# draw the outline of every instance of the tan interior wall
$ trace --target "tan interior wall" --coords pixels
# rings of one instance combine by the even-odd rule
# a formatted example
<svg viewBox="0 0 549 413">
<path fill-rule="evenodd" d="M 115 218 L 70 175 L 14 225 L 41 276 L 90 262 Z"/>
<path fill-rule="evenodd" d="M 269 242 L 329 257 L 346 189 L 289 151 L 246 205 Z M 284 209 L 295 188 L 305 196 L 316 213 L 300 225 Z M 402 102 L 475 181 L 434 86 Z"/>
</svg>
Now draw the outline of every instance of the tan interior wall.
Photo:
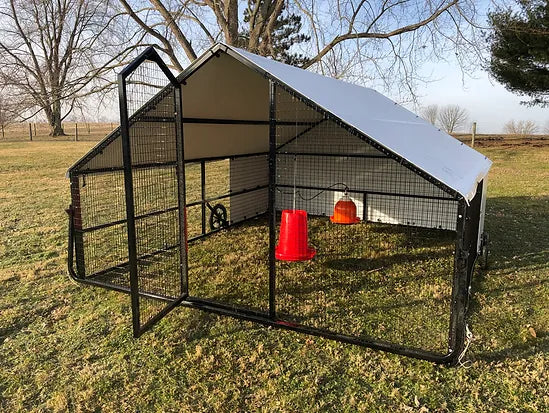
<svg viewBox="0 0 549 413">
<path fill-rule="evenodd" d="M 184 118 L 196 118 L 269 121 L 269 97 L 268 80 L 236 60 L 222 53 L 219 57 L 213 57 L 187 79 L 186 84 L 182 86 L 183 114 Z M 185 159 L 195 159 L 203 157 L 225 156 L 268 151 L 268 126 L 262 125 L 193 124 L 187 122 L 184 126 Z"/>
<path fill-rule="evenodd" d="M 225 54 L 221 54 L 219 58 L 211 58 L 201 68 L 186 79 L 186 85 L 182 85 L 183 109 L 184 117 L 233 119 L 268 120 L 269 112 L 269 91 L 267 79 L 236 60 Z"/>
<path fill-rule="evenodd" d="M 269 128 L 265 125 L 226 125 L 204 124 L 184 124 L 185 159 L 189 160 L 202 158 L 254 153 L 267 152 L 269 148 L 268 138 Z"/>
<path fill-rule="evenodd" d="M 221 54 L 219 58 L 213 57 L 187 79 L 185 85 L 181 85 L 184 117 L 189 118 L 248 120 L 269 121 L 269 87 L 267 79 L 226 54 Z M 269 125 L 237 125 L 184 123 L 185 160 L 202 158 L 266 152 L 269 148 Z M 293 121 L 314 121 L 321 118 L 320 114 L 314 113 L 312 117 L 304 104 L 279 89 L 277 96 L 277 106 L 284 109 L 281 114 L 290 113 L 289 117 L 281 116 L 282 120 Z M 122 165 L 122 156 L 120 140 L 118 139 L 104 150 L 104 154 L 97 155 L 86 167 L 114 167 Z M 278 126 L 277 142 L 283 143 L 308 127 L 305 125 Z M 151 106 L 147 111 L 148 116 L 163 115 L 173 105 L 172 94 L 168 94 L 165 98 Z M 164 134 L 162 130 L 166 125 L 159 124 L 159 139 Z M 308 119 L 298 119 L 304 114 L 308 114 Z M 141 136 L 147 139 L 156 139 L 145 135 Z"/>
</svg>

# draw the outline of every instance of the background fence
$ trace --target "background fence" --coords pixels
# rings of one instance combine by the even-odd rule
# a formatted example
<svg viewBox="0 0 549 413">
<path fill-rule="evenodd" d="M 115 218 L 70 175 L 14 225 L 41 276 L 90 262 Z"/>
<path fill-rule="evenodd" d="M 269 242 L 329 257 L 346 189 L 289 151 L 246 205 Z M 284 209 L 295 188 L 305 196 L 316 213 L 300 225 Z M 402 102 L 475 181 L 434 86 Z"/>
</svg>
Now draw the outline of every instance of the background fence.
<svg viewBox="0 0 549 413">
<path fill-rule="evenodd" d="M 119 122 L 85 122 L 63 122 L 63 126 L 66 136 L 49 137 L 50 129 L 48 124 L 44 122 L 35 122 L 15 123 L 7 125 L 0 132 L 0 141 L 49 141 L 97 141 L 103 138 L 113 130 L 119 126 Z"/>
</svg>

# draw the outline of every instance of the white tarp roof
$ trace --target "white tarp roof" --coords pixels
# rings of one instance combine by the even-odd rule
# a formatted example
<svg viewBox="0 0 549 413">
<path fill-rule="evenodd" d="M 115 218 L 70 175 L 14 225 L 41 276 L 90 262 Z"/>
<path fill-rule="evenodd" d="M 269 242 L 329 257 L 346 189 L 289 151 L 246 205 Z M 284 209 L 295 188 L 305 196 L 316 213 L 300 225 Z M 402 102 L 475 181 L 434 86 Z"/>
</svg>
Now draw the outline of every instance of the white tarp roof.
<svg viewBox="0 0 549 413">
<path fill-rule="evenodd" d="M 485 177 L 492 163 L 487 157 L 440 130 L 421 118 L 374 90 L 324 76 L 250 53 L 244 50 L 223 44 L 222 48 L 228 48 L 326 110 L 366 135 L 387 149 L 405 159 L 417 167 L 459 193 L 469 201 L 474 197 L 478 183 Z"/>
</svg>

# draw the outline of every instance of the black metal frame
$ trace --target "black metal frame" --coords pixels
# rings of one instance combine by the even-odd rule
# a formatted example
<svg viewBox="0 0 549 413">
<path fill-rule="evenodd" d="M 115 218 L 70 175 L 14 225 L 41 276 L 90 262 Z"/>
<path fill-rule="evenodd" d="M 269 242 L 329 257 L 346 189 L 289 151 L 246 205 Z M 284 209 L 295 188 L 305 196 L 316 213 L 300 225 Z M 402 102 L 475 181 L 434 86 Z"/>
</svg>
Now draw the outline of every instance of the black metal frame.
<svg viewBox="0 0 549 413">
<path fill-rule="evenodd" d="M 135 337 L 139 337 L 176 306 L 188 295 L 187 287 L 187 259 L 186 246 L 187 242 L 186 231 L 185 193 L 184 154 L 183 136 L 181 91 L 176 79 L 153 47 L 148 48 L 118 74 L 118 80 L 120 117 L 124 170 L 124 180 L 126 199 L 126 212 L 128 240 L 128 250 L 132 307 L 133 332 Z M 179 224 L 180 278 L 181 294 L 168 304 L 151 319 L 144 323 L 140 319 L 140 291 L 137 261 L 138 262 L 135 217 L 133 172 L 130 136 L 130 123 L 127 104 L 127 78 L 146 61 L 154 61 L 169 81 L 173 89 L 174 97 L 174 114 L 171 120 L 176 122 L 175 135 L 177 154 L 177 167 Z"/>
<path fill-rule="evenodd" d="M 120 132 L 123 144 L 124 168 L 105 168 L 104 171 L 123 170 L 124 174 L 126 201 L 126 220 L 117 221 L 116 224 L 127 222 L 130 277 L 130 287 L 109 284 L 84 274 L 83 265 L 77 261 L 77 270 L 74 269 L 74 249 L 82 243 L 79 210 L 74 204 L 79 201 L 78 184 L 74 184 L 74 179 L 81 175 L 103 171 L 99 169 L 78 169 L 116 137 L 115 132 L 101 143 L 70 170 L 72 205 L 69 209 L 69 243 L 68 266 L 70 276 L 79 282 L 131 294 L 132 302 L 134 335 L 138 336 L 176 306 L 180 305 L 255 322 L 265 325 L 328 338 L 344 342 L 439 363 L 455 364 L 465 343 L 466 317 L 474 263 L 477 256 L 478 223 L 483 186 L 481 181 L 474 199 L 469 204 L 455 191 L 322 108 L 229 49 L 222 46 L 216 46 L 212 53 L 202 56 L 198 62 L 176 79 L 172 75 L 154 50 L 149 48 L 119 74 L 121 121 Z M 333 154 L 327 155 L 350 157 L 391 158 L 443 190 L 448 196 L 434 197 L 415 194 L 399 194 L 370 191 L 359 191 L 364 198 L 364 206 L 368 195 L 398 195 L 403 197 L 454 200 L 458 201 L 458 209 L 451 308 L 448 336 L 448 353 L 442 354 L 404 346 L 381 340 L 360 338 L 284 321 L 277 318 L 276 303 L 276 269 L 274 252 L 276 240 L 276 215 L 275 204 L 276 188 L 285 186 L 276 183 L 276 157 L 280 155 L 297 155 L 292 152 L 284 152 L 282 148 L 298 137 L 282 145 L 276 145 L 276 125 L 292 124 L 296 122 L 276 122 L 276 88 L 284 90 L 321 114 L 323 119 L 315 122 L 299 122 L 309 131 L 327 120 L 331 121 L 380 151 L 383 155 Z M 180 222 L 185 223 L 180 228 L 180 246 L 213 234 L 218 231 L 207 232 L 205 222 L 206 208 L 209 202 L 265 188 L 265 186 L 246 189 L 240 192 L 230 193 L 207 199 L 205 189 L 205 162 L 229 158 L 224 156 L 183 161 L 183 123 L 256 124 L 269 125 L 269 153 L 236 155 L 232 157 L 268 155 L 269 179 L 268 187 L 269 265 L 269 302 L 268 313 L 230 306 L 214 301 L 188 295 L 186 275 L 187 271 L 187 248 L 180 248 L 182 294 L 178 298 L 160 296 L 140 291 L 138 285 L 135 222 L 135 209 L 133 205 L 131 150 L 129 140 L 129 129 L 133 118 L 128 118 L 126 103 L 125 80 L 144 60 L 151 60 L 157 63 L 169 80 L 174 90 L 176 106 L 175 117 L 178 147 L 178 174 Z M 269 121 L 183 118 L 179 83 L 183 84 L 204 62 L 222 52 L 226 53 L 266 78 L 269 84 Z M 201 201 L 186 204 L 185 199 L 184 163 L 199 162 L 201 170 Z M 139 323 L 139 296 L 167 301 L 168 305 L 144 326 Z M 201 205 L 201 235 L 188 239 L 186 231 L 186 207 Z M 139 111 L 142 120 L 173 122 L 175 118 L 148 118 L 145 111 Z M 314 157 L 317 153 L 299 153 Z M 303 189 L 326 189 L 312 186 Z"/>
</svg>

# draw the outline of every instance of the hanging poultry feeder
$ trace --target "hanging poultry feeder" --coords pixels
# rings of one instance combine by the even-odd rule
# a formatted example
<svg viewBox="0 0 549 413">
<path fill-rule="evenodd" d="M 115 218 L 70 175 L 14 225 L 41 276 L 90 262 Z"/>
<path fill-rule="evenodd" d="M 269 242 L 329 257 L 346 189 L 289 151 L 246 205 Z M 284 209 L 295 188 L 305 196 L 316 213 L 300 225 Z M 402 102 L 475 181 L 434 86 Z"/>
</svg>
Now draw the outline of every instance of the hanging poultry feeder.
<svg viewBox="0 0 549 413">
<path fill-rule="evenodd" d="M 316 250 L 308 244 L 307 212 L 303 210 L 283 210 L 280 228 L 279 244 L 275 248 L 275 255 L 276 259 L 286 261 L 302 261 L 311 259 L 316 255 Z"/>
<path fill-rule="evenodd" d="M 331 222 L 338 224 L 346 224 L 346 225 L 358 223 L 361 219 L 357 215 L 357 209 L 355 204 L 351 198 L 345 193 L 343 196 L 336 204 L 334 210 L 334 214 L 330 218 Z"/>
</svg>

